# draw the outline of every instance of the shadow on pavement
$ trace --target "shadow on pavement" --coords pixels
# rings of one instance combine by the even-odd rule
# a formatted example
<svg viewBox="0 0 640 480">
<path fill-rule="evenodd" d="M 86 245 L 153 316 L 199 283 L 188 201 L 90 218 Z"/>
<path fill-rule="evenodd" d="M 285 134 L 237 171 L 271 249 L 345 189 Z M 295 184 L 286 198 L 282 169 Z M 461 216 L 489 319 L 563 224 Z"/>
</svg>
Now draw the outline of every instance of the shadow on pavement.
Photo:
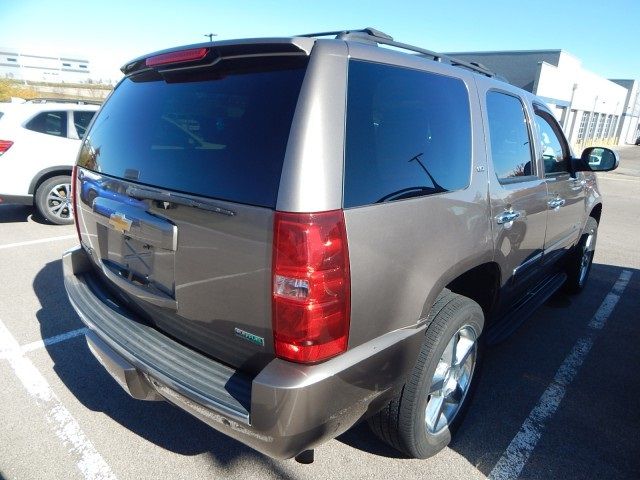
<svg viewBox="0 0 640 480">
<path fill-rule="evenodd" d="M 486 351 L 482 375 L 464 422 L 449 446 L 487 477 L 552 380 L 558 369 L 577 341 L 587 335 L 587 325 L 624 269 L 632 272 L 632 280 L 605 327 L 595 338 L 594 346 L 555 414 L 551 416 L 539 442 L 524 469 L 521 478 L 545 479 L 554 478 L 640 478 L 640 442 L 635 435 L 640 416 L 634 408 L 622 408 L 614 371 L 624 378 L 620 365 L 637 364 L 640 359 L 636 342 L 640 335 L 637 322 L 628 322 L 628 312 L 637 312 L 637 298 L 640 293 L 640 270 L 594 264 L 589 282 L 581 295 L 571 296 L 559 291 L 511 337 Z M 375 438 L 363 422 L 337 438 L 343 443 L 379 456 L 403 459 L 401 454 Z M 627 381 L 628 406 L 640 393 L 640 380 Z M 613 344 L 620 336 L 627 337 L 626 345 L 607 345 L 607 335 Z M 608 391 L 598 393 L 596 402 L 592 396 L 610 380 Z M 626 334 L 617 332 L 620 328 L 629 330 Z"/>
<path fill-rule="evenodd" d="M 609 319 L 604 329 L 595 333 L 593 346 L 573 381 L 569 385 L 557 411 L 549 418 L 538 442 L 522 473 L 521 478 L 543 479 L 552 478 L 636 478 L 640 467 L 640 442 L 636 436 L 638 414 L 632 409 L 624 407 L 615 377 L 626 359 L 640 333 L 637 322 L 628 322 L 627 311 L 637 311 L 637 299 L 632 292 L 640 288 L 640 271 L 594 263 L 588 285 L 580 295 L 572 296 L 558 292 L 510 338 L 486 352 L 482 377 L 464 423 L 449 446 L 485 475 L 489 474 L 553 379 L 557 371 L 578 340 L 589 334 L 588 324 L 624 269 L 632 272 L 631 282 Z M 626 342 L 620 340 L 618 346 L 607 346 L 608 337 L 620 338 L 617 329 L 632 329 Z M 636 378 L 626 384 L 630 400 L 640 393 L 640 381 Z M 612 440 L 604 440 L 611 432 L 614 423 L 620 426 Z M 637 363 L 640 359 L 637 344 L 631 355 Z"/>
<path fill-rule="evenodd" d="M 0 223 L 26 223 L 30 221 L 41 224 L 52 225 L 43 219 L 42 219 L 33 207 L 29 206 L 12 204 L 0 204 Z"/>
<path fill-rule="evenodd" d="M 463 425 L 449 447 L 462 456 L 484 474 L 488 475 L 550 383 L 559 367 L 578 339 L 587 333 L 587 324 L 611 289 L 623 268 L 594 264 L 588 285 L 581 295 L 571 297 L 559 292 L 510 338 L 489 350 L 485 356 L 483 374 Z M 242 467 L 244 458 L 259 463 L 280 478 L 293 478 L 282 463 L 271 459 L 221 434 L 180 410 L 166 403 L 134 401 L 116 384 L 90 353 L 83 340 L 76 339 L 47 347 L 57 374 L 72 394 L 88 409 L 104 413 L 117 423 L 154 444 L 181 455 L 208 454 L 214 464 L 230 472 Z M 610 416 L 605 412 L 621 412 L 613 389 L 609 394 L 598 394 L 604 418 L 595 418 L 598 414 L 572 402 L 573 393 L 565 398 L 544 432 L 540 443 L 550 442 L 558 457 L 547 459 L 545 447 L 537 447 L 525 469 L 528 478 L 549 478 L 549 471 L 574 478 L 571 472 L 575 458 L 586 455 L 581 474 L 590 470 L 598 474 L 594 478 L 614 472 L 617 479 L 627 476 L 630 470 L 636 471 L 638 460 L 628 460 L 632 465 L 625 470 L 617 470 L 614 450 L 620 446 L 595 444 L 592 438 L 583 438 L 561 428 L 559 434 L 555 423 L 564 408 L 579 416 L 588 414 L 585 421 L 603 429 Z M 32 285 L 43 307 L 37 313 L 43 339 L 59 333 L 60 316 L 72 316 L 75 329 L 82 326 L 68 302 L 62 281 L 61 260 L 47 264 L 37 275 Z M 401 454 L 375 438 L 364 422 L 340 436 L 338 440 L 352 447 L 381 457 L 404 458 Z M 615 350 L 603 368 L 614 368 L 618 361 Z M 638 449 L 639 441 L 627 438 L 626 449 Z M 632 283 L 640 281 L 640 271 L 627 268 L 633 272 Z M 633 384 L 634 393 L 640 394 L 640 384 L 636 380 Z M 616 310 L 609 323 L 616 325 Z M 637 325 L 633 325 L 634 335 L 638 338 Z M 628 341 L 636 348 L 631 334 Z M 607 334 L 608 325 L 600 334 Z M 595 450 L 592 460 L 588 456 Z M 554 470 L 549 470 L 554 461 Z"/>
<path fill-rule="evenodd" d="M 54 363 L 54 370 L 69 391 L 88 409 L 106 414 L 113 420 L 137 435 L 167 450 L 182 455 L 208 454 L 215 465 L 229 471 L 243 464 L 237 460 L 250 458 L 252 462 L 261 463 L 279 478 L 287 479 L 294 478 L 273 460 L 216 431 L 183 411 L 165 402 L 145 402 L 132 399 L 107 373 L 90 352 L 83 338 L 77 338 L 68 341 L 46 346 L 47 350 Z M 36 315 L 40 324 L 41 338 L 45 339 L 60 333 L 60 321 L 65 318 L 71 329 L 82 328 L 82 324 L 68 301 L 62 279 L 62 261 L 58 260 L 47 264 L 36 276 L 32 286 L 42 306 Z M 114 429 L 113 444 L 121 441 Z M 70 323 L 68 317 L 74 318 Z"/>
</svg>

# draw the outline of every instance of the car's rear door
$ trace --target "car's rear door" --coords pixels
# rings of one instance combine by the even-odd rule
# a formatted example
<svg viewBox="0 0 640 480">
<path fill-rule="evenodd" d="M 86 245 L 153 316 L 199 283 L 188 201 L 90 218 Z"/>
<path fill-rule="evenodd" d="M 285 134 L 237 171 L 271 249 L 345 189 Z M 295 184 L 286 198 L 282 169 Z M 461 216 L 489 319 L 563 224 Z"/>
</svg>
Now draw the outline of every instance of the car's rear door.
<svg viewBox="0 0 640 480">
<path fill-rule="evenodd" d="M 32 115 L 23 123 L 19 133 L 15 154 L 20 157 L 20 167 L 14 170 L 16 175 L 15 180 L 26 191 L 36 175 L 46 169 L 53 167 L 66 167 L 70 170 L 77 157 L 80 143 L 77 139 L 69 138 L 69 119 L 70 113 L 65 109 L 45 106 L 44 110 Z M 25 104 L 25 106 L 36 111 L 35 105 Z"/>
<path fill-rule="evenodd" d="M 496 260 L 501 267 L 503 299 L 507 305 L 533 283 L 538 273 L 542 258 L 547 218 L 547 188 L 539 170 L 532 143 L 533 135 L 529 111 L 526 106 L 526 101 L 515 88 L 506 85 L 502 88 L 496 88 L 492 82 L 481 93 L 486 117 L 487 135 L 487 145 L 491 159 L 489 172 L 493 235 Z"/>
</svg>

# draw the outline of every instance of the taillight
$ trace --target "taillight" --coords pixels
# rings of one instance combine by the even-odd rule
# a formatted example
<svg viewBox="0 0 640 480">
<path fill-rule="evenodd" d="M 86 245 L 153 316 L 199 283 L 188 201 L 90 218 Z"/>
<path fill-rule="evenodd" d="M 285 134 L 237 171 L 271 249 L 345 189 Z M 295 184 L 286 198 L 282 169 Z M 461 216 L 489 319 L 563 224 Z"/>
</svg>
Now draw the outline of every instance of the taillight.
<svg viewBox="0 0 640 480">
<path fill-rule="evenodd" d="M 4 140 L 0 140 L 0 156 L 2 156 L 13 144 L 13 142 L 12 141 Z"/>
<path fill-rule="evenodd" d="M 151 67 L 168 64 L 188 62 L 202 60 L 207 54 L 209 50 L 208 48 L 197 48 L 195 49 L 190 49 L 162 54 L 147 58 L 145 61 L 146 66 Z"/>
<path fill-rule="evenodd" d="M 77 166 L 74 166 L 72 170 L 71 183 L 71 189 L 72 205 L 74 222 L 79 240 L 81 241 L 81 239 L 77 206 L 77 197 L 76 193 L 77 189 Z"/>
<path fill-rule="evenodd" d="M 348 249 L 344 217 L 341 210 L 316 213 L 275 213 L 273 249 L 273 323 L 275 350 L 277 357 L 301 363 L 310 363 L 322 361 L 346 351 L 348 343 L 350 316 L 350 278 Z"/>
</svg>

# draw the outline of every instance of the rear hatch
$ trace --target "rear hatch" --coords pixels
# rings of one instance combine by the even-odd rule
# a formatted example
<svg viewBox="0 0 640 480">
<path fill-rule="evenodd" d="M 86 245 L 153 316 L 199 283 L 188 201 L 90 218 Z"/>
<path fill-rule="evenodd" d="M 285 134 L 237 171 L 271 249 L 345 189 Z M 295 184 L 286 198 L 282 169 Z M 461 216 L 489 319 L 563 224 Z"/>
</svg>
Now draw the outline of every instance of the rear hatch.
<svg viewBox="0 0 640 480">
<path fill-rule="evenodd" d="M 260 55 L 227 59 L 211 50 L 201 62 L 145 68 L 123 79 L 96 117 L 85 138 L 78 161 L 76 206 L 82 243 L 90 253 L 99 275 L 145 319 L 170 336 L 220 361 L 249 372 L 255 372 L 274 357 L 271 317 L 271 271 L 273 216 L 289 133 L 307 63 L 307 55 L 299 50 L 286 55 L 266 56 L 263 49 Z"/>
</svg>

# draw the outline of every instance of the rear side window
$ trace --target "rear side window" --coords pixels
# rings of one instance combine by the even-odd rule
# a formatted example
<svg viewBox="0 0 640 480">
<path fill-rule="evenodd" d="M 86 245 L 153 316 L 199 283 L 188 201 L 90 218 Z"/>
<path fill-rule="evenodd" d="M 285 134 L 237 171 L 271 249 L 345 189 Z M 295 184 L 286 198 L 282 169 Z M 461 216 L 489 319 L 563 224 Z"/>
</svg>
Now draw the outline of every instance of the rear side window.
<svg viewBox="0 0 640 480">
<path fill-rule="evenodd" d="M 469 185 L 471 162 L 471 130 L 469 101 L 466 87 L 461 80 L 426 72 L 360 61 L 350 61 L 347 109 L 344 192 L 344 207 L 352 207 L 416 197 L 462 189 Z"/>
<path fill-rule="evenodd" d="M 74 125 L 76 129 L 79 138 L 82 138 L 85 134 L 88 126 L 95 113 L 96 112 L 90 111 L 74 111 Z"/>
<path fill-rule="evenodd" d="M 498 180 L 502 183 L 508 183 L 521 180 L 535 174 L 533 167 L 532 145 L 522 102 L 515 96 L 495 91 L 489 91 L 486 99 L 492 160 Z"/>
<path fill-rule="evenodd" d="M 175 191 L 271 208 L 275 207 L 281 172 L 290 129 L 307 62 L 306 57 L 273 57 L 245 60 L 220 62 L 211 69 L 195 69 L 161 75 L 155 72 L 147 72 L 123 80 L 103 107 L 88 133 L 79 156 L 79 165 L 105 174 Z"/>
<path fill-rule="evenodd" d="M 67 137 L 67 111 L 51 111 L 49 112 L 44 112 L 37 115 L 28 122 L 25 126 L 27 129 L 41 133 L 62 137 Z"/>
</svg>

